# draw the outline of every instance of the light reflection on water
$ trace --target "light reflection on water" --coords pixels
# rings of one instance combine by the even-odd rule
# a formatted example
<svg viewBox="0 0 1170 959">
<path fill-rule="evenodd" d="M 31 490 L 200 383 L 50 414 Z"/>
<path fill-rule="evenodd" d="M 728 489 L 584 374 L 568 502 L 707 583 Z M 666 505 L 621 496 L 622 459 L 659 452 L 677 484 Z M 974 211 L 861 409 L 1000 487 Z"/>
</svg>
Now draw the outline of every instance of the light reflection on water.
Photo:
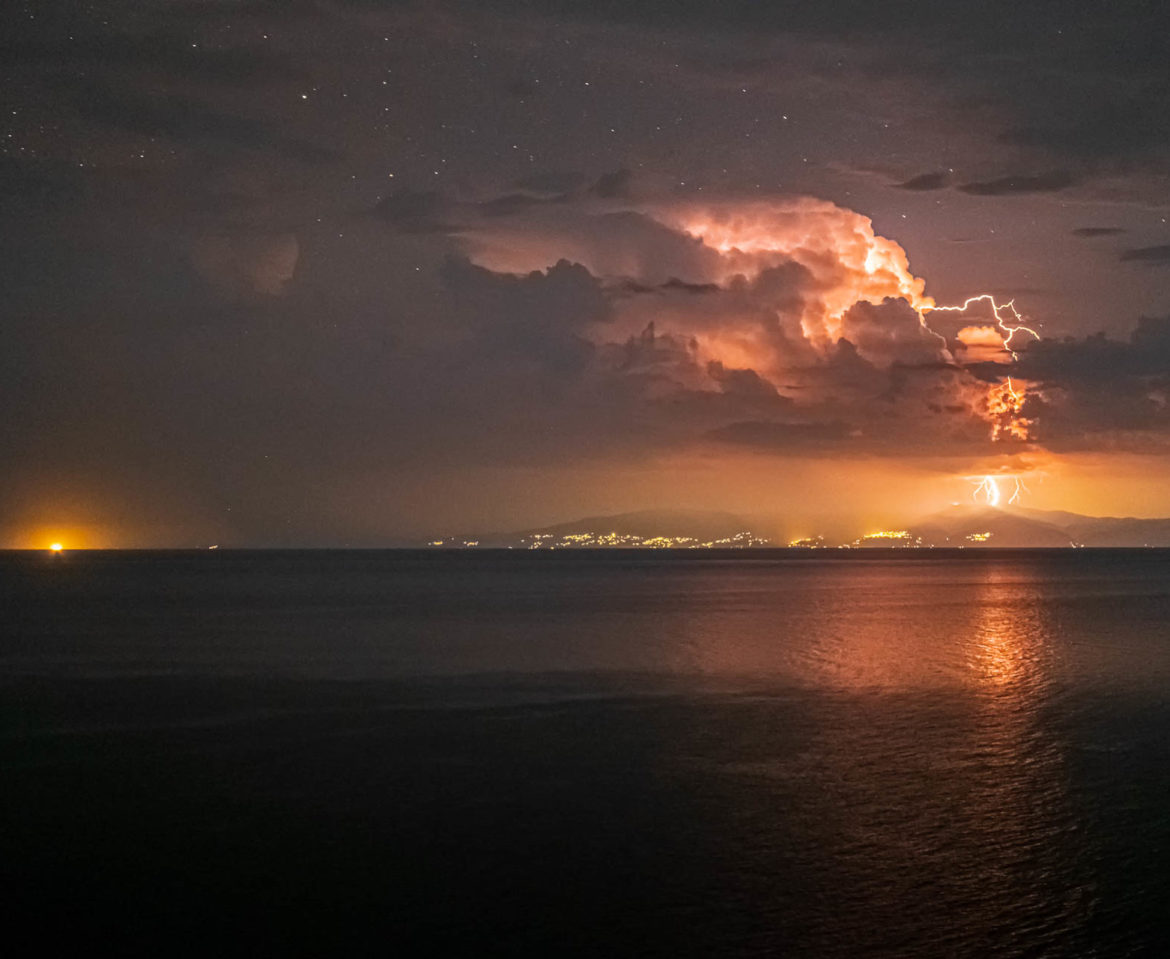
<svg viewBox="0 0 1170 959">
<path fill-rule="evenodd" d="M 284 809 L 295 823 L 357 822 L 354 838 L 328 834 L 317 855 L 346 878 L 351 860 L 373 863 L 342 902 L 372 902 L 366 925 L 466 953 L 483 941 L 595 954 L 887 956 L 1156 954 L 1165 937 L 1170 777 L 1170 563 L 1162 555 L 988 555 L 794 562 L 780 557 L 685 561 L 656 557 L 236 557 L 52 568 L 5 594 L 16 627 L 0 644 L 0 678 L 19 684 L 22 726 L 0 740 L 12 754 L 14 796 L 32 852 L 13 867 L 35 872 L 37 849 L 80 818 L 70 796 L 86 797 L 88 829 L 70 835 L 81 851 L 100 834 L 135 836 L 142 820 L 189 808 L 186 796 L 205 796 L 222 815 L 173 813 L 192 835 L 187 856 L 214 845 L 242 809 L 256 821 Z M 96 824 L 88 805 L 125 792 L 101 778 L 97 756 L 142 781 L 143 806 L 110 804 Z M 295 876 L 296 860 L 278 829 L 265 854 Z M 240 875 L 264 875 L 264 863 L 242 861 Z"/>
<path fill-rule="evenodd" d="M 814 953 L 899 955 L 1067 953 L 1088 941 L 1099 897 L 1094 842 L 1070 796 L 1066 734 L 1056 718 L 1068 701 L 1060 668 L 1062 638 L 1034 585 L 1019 582 L 1019 570 L 990 566 L 936 591 L 904 570 L 864 569 L 832 603 L 813 602 L 796 639 L 781 633 L 793 618 L 766 614 L 740 596 L 735 605 L 765 619 L 750 629 L 726 615 L 686 634 L 706 672 L 774 677 L 771 696 L 762 685 L 756 699 L 697 717 L 663 745 L 662 773 L 680 783 L 701 781 L 716 794 L 704 808 L 711 821 L 707 832 L 732 843 L 715 854 L 736 897 L 785 924 L 787 947 Z M 792 681 L 810 693 L 792 693 Z"/>
<path fill-rule="evenodd" d="M 1086 927 L 1097 904 L 1091 845 L 1083 835 L 1069 793 L 1068 746 L 1060 726 L 1051 720 L 1061 704 L 1053 662 L 1059 657 L 1060 637 L 1053 632 L 1043 604 L 1033 592 L 1006 587 L 993 567 L 978 597 L 979 613 L 969 647 L 977 709 L 970 745 L 971 767 L 963 779 L 974 844 L 980 852 L 976 871 L 983 891 L 978 903 L 990 936 L 997 930 L 1012 929 L 1018 950 L 1043 947 L 1054 951 Z"/>
</svg>

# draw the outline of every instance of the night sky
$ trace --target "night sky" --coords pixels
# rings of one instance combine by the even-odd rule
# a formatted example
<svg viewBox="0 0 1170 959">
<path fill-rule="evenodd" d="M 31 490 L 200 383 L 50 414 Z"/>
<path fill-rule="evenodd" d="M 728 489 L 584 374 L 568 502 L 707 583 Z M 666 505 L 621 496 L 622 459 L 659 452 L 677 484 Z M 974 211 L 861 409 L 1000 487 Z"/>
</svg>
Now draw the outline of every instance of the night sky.
<svg viewBox="0 0 1170 959">
<path fill-rule="evenodd" d="M 973 476 L 1023 476 L 1032 506 L 1104 515 L 1170 515 L 1170 22 L 1161 3 L 717 2 L 240 2 L 64 3 L 9 4 L 0 36 L 0 546 L 40 546 L 47 536 L 86 546 L 379 545 L 459 531 L 513 529 L 605 512 L 660 507 L 708 508 L 784 517 L 809 534 L 819 525 L 904 519 L 971 497 Z M 964 312 L 932 311 L 984 293 L 1026 316 L 1008 348 L 985 299 Z"/>
</svg>

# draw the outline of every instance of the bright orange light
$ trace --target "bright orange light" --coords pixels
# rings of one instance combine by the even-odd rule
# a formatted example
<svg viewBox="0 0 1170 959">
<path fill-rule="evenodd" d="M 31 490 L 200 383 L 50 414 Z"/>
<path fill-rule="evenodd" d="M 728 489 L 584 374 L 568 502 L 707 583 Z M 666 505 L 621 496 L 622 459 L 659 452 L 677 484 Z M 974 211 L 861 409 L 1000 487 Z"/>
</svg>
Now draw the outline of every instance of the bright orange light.
<svg viewBox="0 0 1170 959">
<path fill-rule="evenodd" d="M 1003 348 L 1005 341 L 1000 332 L 994 327 L 984 325 L 982 326 L 969 326 L 961 328 L 956 335 L 957 339 L 967 347 L 983 347 L 998 350 Z"/>
<path fill-rule="evenodd" d="M 1019 415 L 1026 397 L 1027 385 L 1021 381 L 1018 387 L 1009 376 L 1006 382 L 989 387 L 987 399 L 987 409 L 992 422 L 992 440 L 1011 438 L 1025 440 L 1030 438 L 1028 428 L 1032 425 L 1032 421 Z"/>
<path fill-rule="evenodd" d="M 921 314 L 934 303 L 924 293 L 925 281 L 911 274 L 906 253 L 898 243 L 875 233 L 869 218 L 829 203 L 804 199 L 780 204 L 750 204 L 734 208 L 698 207 L 660 211 L 662 218 L 721 254 L 721 283 L 740 275 L 755 277 L 763 270 L 794 260 L 817 279 L 818 302 L 805 304 L 801 320 L 802 331 L 812 342 L 826 348 L 840 337 L 844 314 L 859 300 L 879 304 L 887 297 L 906 299 Z"/>
<path fill-rule="evenodd" d="M 1001 494 L 995 477 L 989 475 L 982 478 L 973 493 L 973 498 L 978 502 L 981 496 L 984 502 L 989 506 L 996 507 L 1001 503 Z"/>
<path fill-rule="evenodd" d="M 108 527 L 70 522 L 66 520 L 40 525 L 31 524 L 21 527 L 9 528 L 0 532 L 0 544 L 7 548 L 57 553 L 99 548 L 109 541 L 113 530 Z"/>
<path fill-rule="evenodd" d="M 1014 483 L 1014 487 L 1010 496 L 1007 501 L 1008 505 L 1013 505 L 1019 503 L 1023 493 L 1030 492 L 1019 476 L 1002 476 L 986 475 L 979 477 L 972 477 L 971 481 L 975 487 L 971 497 L 977 502 L 982 502 L 991 507 L 999 507 L 1004 497 L 999 485 L 1000 478 Z"/>
<path fill-rule="evenodd" d="M 960 304 L 939 306 L 925 292 L 925 281 L 911 273 L 906 251 L 895 241 L 876 234 L 869 218 L 830 204 L 804 200 L 781 204 L 751 204 L 733 209 L 713 207 L 663 211 L 664 218 L 722 255 L 723 283 L 737 275 L 756 276 L 764 269 L 794 260 L 818 279 L 819 303 L 805 303 L 801 322 L 802 330 L 812 343 L 823 348 L 835 343 L 842 332 L 844 314 L 860 301 L 879 304 L 887 297 L 904 299 L 915 309 L 923 329 L 933 334 L 926 315 L 933 311 L 966 313 L 977 303 L 988 304 L 996 326 L 964 328 L 958 339 L 966 345 L 1002 348 L 1017 360 L 1012 341 L 1018 333 L 1041 339 L 1012 301 L 1000 304 L 988 293 L 973 295 Z M 741 366 L 753 366 L 750 356 Z"/>
</svg>

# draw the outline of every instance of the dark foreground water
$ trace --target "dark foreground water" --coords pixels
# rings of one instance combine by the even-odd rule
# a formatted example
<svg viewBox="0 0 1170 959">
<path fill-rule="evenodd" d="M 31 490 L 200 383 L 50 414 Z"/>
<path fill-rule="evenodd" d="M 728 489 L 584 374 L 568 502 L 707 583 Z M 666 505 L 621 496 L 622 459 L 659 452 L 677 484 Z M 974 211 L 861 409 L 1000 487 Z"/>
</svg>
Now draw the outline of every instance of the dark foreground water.
<svg viewBox="0 0 1170 959">
<path fill-rule="evenodd" d="M 0 939 L 4 954 L 48 954 L 69 939 L 125 954 L 636 956 L 1113 956 L 1170 954 L 1170 560 L 1168 552 L 726 554 L 217 553 L 0 554 L 0 691 L 0 865 L 6 919 Z"/>
</svg>

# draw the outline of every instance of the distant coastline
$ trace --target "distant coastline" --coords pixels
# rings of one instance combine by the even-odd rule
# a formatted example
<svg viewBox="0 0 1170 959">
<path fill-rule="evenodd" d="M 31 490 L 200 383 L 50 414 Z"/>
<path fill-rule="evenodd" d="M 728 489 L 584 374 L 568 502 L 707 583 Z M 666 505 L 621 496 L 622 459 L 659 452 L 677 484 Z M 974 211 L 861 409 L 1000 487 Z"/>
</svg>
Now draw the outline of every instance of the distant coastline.
<svg viewBox="0 0 1170 959">
<path fill-rule="evenodd" d="M 823 549 L 1137 548 L 1170 546 L 1170 519 L 1092 517 L 1066 512 L 1033 510 L 1020 507 L 959 506 L 891 528 L 863 530 L 850 537 L 836 537 L 815 533 L 790 538 L 774 530 L 777 521 L 752 519 L 721 512 L 689 511 L 642 511 L 584 518 L 570 522 L 511 532 L 437 536 L 417 545 L 432 549 L 739 549 L 782 548 L 802 550 Z"/>
</svg>

